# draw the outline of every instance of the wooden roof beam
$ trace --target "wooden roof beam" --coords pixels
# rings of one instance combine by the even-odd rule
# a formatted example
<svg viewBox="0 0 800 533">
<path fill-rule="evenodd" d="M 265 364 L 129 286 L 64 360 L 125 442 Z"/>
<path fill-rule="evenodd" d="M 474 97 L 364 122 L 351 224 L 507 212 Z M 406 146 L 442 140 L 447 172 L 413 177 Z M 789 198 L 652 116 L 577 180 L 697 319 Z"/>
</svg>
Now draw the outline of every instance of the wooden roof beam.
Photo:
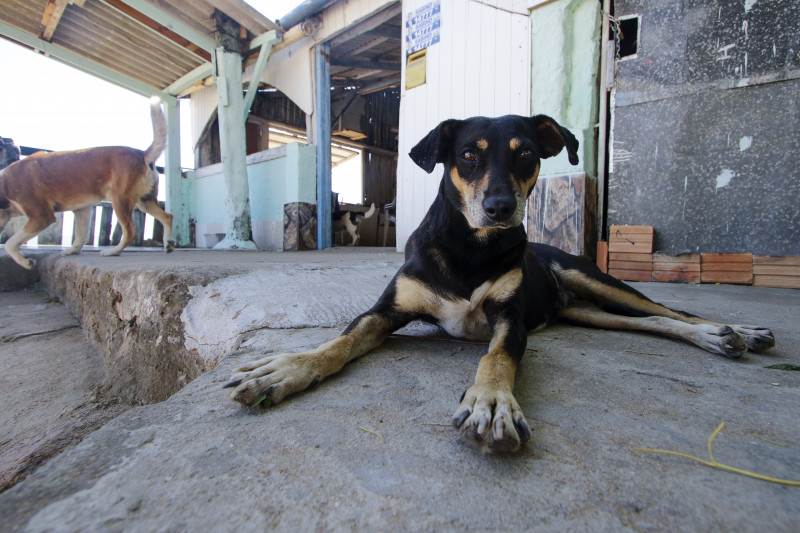
<svg viewBox="0 0 800 533">
<path fill-rule="evenodd" d="M 44 11 L 41 23 L 44 27 L 40 35 L 43 40 L 51 41 L 58 25 L 69 2 L 68 0 L 49 0 Z"/>
</svg>

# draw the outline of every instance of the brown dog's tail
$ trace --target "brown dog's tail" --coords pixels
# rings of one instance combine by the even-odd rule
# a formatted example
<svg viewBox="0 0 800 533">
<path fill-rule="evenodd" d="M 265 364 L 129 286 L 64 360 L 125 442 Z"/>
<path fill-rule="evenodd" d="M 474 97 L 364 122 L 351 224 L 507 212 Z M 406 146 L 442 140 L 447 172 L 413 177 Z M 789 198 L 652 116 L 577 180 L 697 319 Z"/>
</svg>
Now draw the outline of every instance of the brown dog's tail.
<svg viewBox="0 0 800 533">
<path fill-rule="evenodd" d="M 153 126 L 154 139 L 152 143 L 145 151 L 144 158 L 148 166 L 155 162 L 164 150 L 166 146 L 167 138 L 167 127 L 166 120 L 162 111 L 160 98 L 153 96 L 150 100 L 151 118 Z"/>
</svg>

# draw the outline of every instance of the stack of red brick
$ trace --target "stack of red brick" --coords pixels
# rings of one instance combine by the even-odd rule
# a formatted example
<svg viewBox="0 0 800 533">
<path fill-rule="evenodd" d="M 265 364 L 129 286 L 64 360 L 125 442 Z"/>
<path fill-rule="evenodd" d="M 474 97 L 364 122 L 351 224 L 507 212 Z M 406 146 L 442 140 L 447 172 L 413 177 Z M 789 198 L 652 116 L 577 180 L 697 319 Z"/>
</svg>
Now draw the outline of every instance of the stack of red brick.
<svg viewBox="0 0 800 533">
<path fill-rule="evenodd" d="M 684 254 L 673 256 L 653 252 L 653 241 L 654 231 L 652 226 L 627 226 L 615 225 L 610 228 L 609 241 L 598 243 L 598 254 L 597 263 L 603 271 L 625 281 L 641 281 L 750 284 L 764 287 L 800 288 L 800 256 L 758 256 L 748 253 L 720 254 L 716 253 Z"/>
</svg>

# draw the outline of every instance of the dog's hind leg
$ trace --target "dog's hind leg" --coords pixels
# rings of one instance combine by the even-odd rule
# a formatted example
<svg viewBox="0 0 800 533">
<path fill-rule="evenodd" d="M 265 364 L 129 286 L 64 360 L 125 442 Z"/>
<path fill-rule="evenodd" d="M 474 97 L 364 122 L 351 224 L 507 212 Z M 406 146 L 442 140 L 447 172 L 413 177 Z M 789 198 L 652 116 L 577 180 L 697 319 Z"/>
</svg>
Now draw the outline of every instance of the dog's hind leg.
<svg viewBox="0 0 800 533">
<path fill-rule="evenodd" d="M 14 261 L 24 268 L 29 269 L 33 269 L 33 262 L 29 259 L 22 255 L 19 251 L 20 246 L 36 236 L 56 220 L 54 214 L 51 210 L 50 212 L 37 215 L 28 215 L 28 220 L 5 244 L 5 250 Z"/>
<path fill-rule="evenodd" d="M 769 329 L 757 326 L 729 325 L 721 324 L 658 304 L 624 283 L 596 269 L 584 268 L 553 268 L 554 272 L 562 284 L 579 299 L 594 304 L 594 308 L 576 305 L 562 313 L 562 318 L 574 322 L 591 326 L 649 331 L 691 342 L 711 352 L 736 358 L 748 349 L 756 352 L 765 350 L 775 345 L 774 336 Z"/>
<path fill-rule="evenodd" d="M 175 243 L 173 236 L 172 228 L 173 216 L 162 209 L 155 199 L 156 198 L 148 198 L 150 199 L 139 201 L 138 206 L 139 208 L 159 221 L 162 225 L 164 229 L 164 248 L 166 253 L 170 253 L 174 251 Z"/>
<path fill-rule="evenodd" d="M 583 326 L 611 329 L 628 330 L 649 332 L 690 342 L 710 352 L 719 354 L 732 358 L 737 358 L 748 349 L 744 340 L 731 327 L 710 323 L 701 323 L 693 324 L 663 316 L 638 316 L 634 317 L 616 314 L 605 311 L 594 305 L 586 302 L 578 302 L 562 312 L 560 318 L 570 323 Z"/>
<path fill-rule="evenodd" d="M 95 206 L 87 206 L 87 207 L 73 211 L 75 218 L 75 233 L 73 238 L 73 242 L 71 247 L 62 251 L 62 255 L 75 255 L 80 254 L 82 248 L 87 240 L 89 223 L 92 211 Z"/>
<path fill-rule="evenodd" d="M 116 196 L 112 198 L 112 205 L 123 233 L 120 243 L 112 249 L 103 250 L 100 255 L 107 256 L 117 256 L 121 254 L 122 250 L 130 244 L 136 237 L 136 231 L 132 219 L 132 213 L 134 206 L 130 200 Z"/>
</svg>

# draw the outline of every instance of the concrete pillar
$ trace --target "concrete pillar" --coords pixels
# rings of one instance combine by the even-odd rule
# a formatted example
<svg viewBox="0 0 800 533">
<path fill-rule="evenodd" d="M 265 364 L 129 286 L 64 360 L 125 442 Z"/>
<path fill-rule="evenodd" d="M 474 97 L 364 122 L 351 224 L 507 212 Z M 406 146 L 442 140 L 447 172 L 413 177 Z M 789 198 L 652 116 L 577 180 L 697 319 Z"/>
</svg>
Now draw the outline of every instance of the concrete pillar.
<svg viewBox="0 0 800 533">
<path fill-rule="evenodd" d="M 164 103 L 165 115 L 167 123 L 167 146 L 165 152 L 165 210 L 173 216 L 173 235 L 177 246 L 188 246 L 190 242 L 188 213 L 182 192 L 183 186 L 182 179 L 180 149 L 180 113 L 179 102 L 176 98 L 174 102 Z"/>
<path fill-rule="evenodd" d="M 216 67 L 214 75 L 218 91 L 218 112 L 222 163 L 226 189 L 225 210 L 225 223 L 226 237 L 213 248 L 218 249 L 256 249 L 256 245 L 251 239 L 251 223 L 249 199 L 249 188 L 246 164 L 246 148 L 245 125 L 242 119 L 244 111 L 244 100 L 242 88 L 242 56 L 219 47 L 216 51 Z"/>
</svg>

